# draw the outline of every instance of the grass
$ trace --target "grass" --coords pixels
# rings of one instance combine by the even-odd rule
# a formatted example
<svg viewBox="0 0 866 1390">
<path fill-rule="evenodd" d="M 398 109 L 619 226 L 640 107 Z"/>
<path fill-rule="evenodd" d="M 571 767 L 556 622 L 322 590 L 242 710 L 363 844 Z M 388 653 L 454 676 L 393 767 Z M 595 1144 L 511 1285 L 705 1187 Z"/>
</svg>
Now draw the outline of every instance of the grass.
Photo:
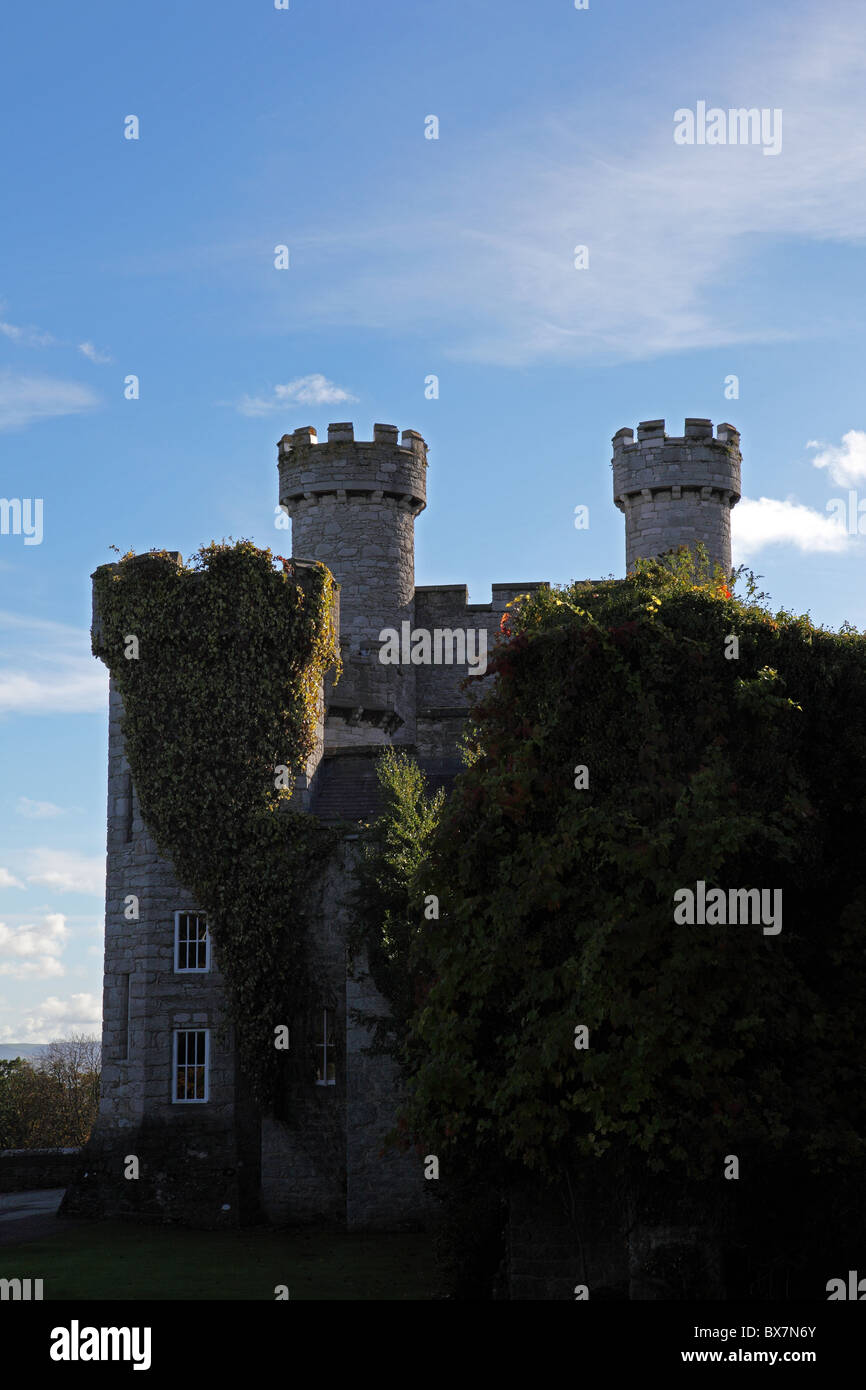
<svg viewBox="0 0 866 1390">
<path fill-rule="evenodd" d="M 43 1278 L 45 1300 L 274 1300 L 275 1285 L 287 1285 L 290 1300 L 429 1300 L 435 1297 L 435 1276 L 430 1237 L 422 1233 L 362 1234 L 316 1230 L 198 1231 L 175 1227 L 143 1227 L 120 1223 L 78 1222 L 53 1237 L 0 1248 L 0 1277 Z"/>
</svg>

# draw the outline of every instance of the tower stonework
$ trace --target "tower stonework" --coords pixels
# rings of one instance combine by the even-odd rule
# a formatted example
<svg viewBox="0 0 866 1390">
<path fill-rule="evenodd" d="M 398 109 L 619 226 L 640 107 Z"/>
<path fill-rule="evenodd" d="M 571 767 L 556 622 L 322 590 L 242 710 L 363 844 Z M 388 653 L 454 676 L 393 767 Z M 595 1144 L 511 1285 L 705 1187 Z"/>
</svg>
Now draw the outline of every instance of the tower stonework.
<svg viewBox="0 0 866 1390">
<path fill-rule="evenodd" d="M 327 441 L 319 443 L 314 428 L 299 428 L 279 442 L 280 504 L 292 519 L 292 555 L 325 563 L 340 585 L 340 639 L 343 673 L 335 690 L 326 689 L 327 714 L 325 740 L 329 748 L 391 743 L 414 743 L 415 668 L 381 664 L 379 632 L 414 620 L 414 521 L 426 505 L 427 446 L 419 433 L 405 430 L 399 443 L 397 427 L 376 423 L 372 441 L 355 441 L 352 423 L 329 424 Z"/>
<path fill-rule="evenodd" d="M 710 419 L 686 418 L 683 437 L 666 436 L 664 419 L 639 423 L 636 442 L 633 429 L 623 428 L 613 438 L 613 500 L 626 519 L 626 568 L 631 572 L 637 559 L 654 557 L 683 545 L 693 550 L 702 542 L 712 563 L 720 565 L 728 573 L 731 568 L 730 510 L 740 499 L 740 434 L 731 424 L 719 424 L 714 437 Z"/>
</svg>

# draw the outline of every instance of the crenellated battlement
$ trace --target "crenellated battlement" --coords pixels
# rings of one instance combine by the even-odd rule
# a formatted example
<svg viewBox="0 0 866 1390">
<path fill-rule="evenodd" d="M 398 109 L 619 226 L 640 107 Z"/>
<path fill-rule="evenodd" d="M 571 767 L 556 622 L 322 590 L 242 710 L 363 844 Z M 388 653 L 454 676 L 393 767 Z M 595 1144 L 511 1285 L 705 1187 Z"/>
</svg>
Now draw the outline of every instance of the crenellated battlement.
<svg viewBox="0 0 866 1390">
<path fill-rule="evenodd" d="M 520 595 L 532 593 L 541 588 L 549 588 L 549 581 L 527 581 L 520 583 L 495 583 L 491 585 L 491 601 L 484 603 L 468 603 L 468 587 L 464 584 L 415 586 L 415 609 L 416 621 L 420 622 L 422 618 L 439 619 L 451 618 L 457 620 L 468 614 L 493 614 L 498 619 L 512 601 Z"/>
<path fill-rule="evenodd" d="M 739 447 L 740 434 L 735 427 L 727 423 L 718 424 L 714 436 L 712 420 L 688 416 L 684 423 L 684 434 L 680 436 L 666 435 L 664 419 L 640 422 L 637 428 L 637 441 L 633 428 L 621 428 L 612 438 L 614 453 L 645 448 L 687 446 L 697 441 L 707 444 L 719 444 L 725 447 Z"/>
<path fill-rule="evenodd" d="M 627 568 L 632 569 L 636 558 L 658 555 L 682 545 L 692 548 L 703 543 L 711 559 L 729 571 L 731 563 L 730 536 L 730 509 L 740 500 L 740 434 L 730 423 L 719 424 L 714 432 L 711 419 L 688 417 L 681 436 L 667 436 L 663 418 L 639 423 L 635 440 L 633 428 L 622 428 L 613 437 L 613 490 L 615 506 L 626 516 Z"/>
<path fill-rule="evenodd" d="M 280 503 L 294 517 L 305 503 L 315 505 L 327 497 L 341 503 L 373 502 L 393 505 L 417 515 L 426 505 L 427 444 L 415 430 L 404 430 L 398 443 L 398 427 L 385 424 L 374 424 L 373 440 L 355 440 L 353 423 L 333 423 L 328 426 L 328 440 L 319 442 L 315 427 L 303 427 L 283 436 L 278 445 L 278 464 L 280 480 Z"/>
<path fill-rule="evenodd" d="M 383 446 L 405 450 L 426 457 L 427 446 L 422 436 L 415 430 L 404 430 L 400 439 L 398 427 L 379 423 L 373 425 L 373 440 L 355 440 L 353 422 L 328 424 L 327 440 L 319 441 L 316 427 L 301 427 L 277 441 L 280 455 L 296 449 L 307 448 L 324 449 L 331 445 L 351 444 L 356 448 L 373 450 Z"/>
</svg>

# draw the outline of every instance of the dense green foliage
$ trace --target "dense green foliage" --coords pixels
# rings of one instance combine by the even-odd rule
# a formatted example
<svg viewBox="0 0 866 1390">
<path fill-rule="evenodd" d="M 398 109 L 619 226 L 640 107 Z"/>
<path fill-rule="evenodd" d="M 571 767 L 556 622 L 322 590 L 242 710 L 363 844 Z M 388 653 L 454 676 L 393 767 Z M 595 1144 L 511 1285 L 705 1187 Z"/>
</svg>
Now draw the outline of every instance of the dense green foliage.
<svg viewBox="0 0 866 1390">
<path fill-rule="evenodd" d="M 322 674 L 337 661 L 331 575 L 321 565 L 301 585 L 286 564 L 277 571 L 271 552 L 243 542 L 204 546 L 188 566 L 178 566 L 164 553 L 124 559 L 97 572 L 95 584 L 99 623 L 94 630 L 93 649 L 107 664 L 123 699 L 125 749 L 144 818 L 159 847 L 208 915 L 220 970 L 224 974 L 241 1059 L 257 1099 L 280 1105 L 289 1068 L 305 1064 L 304 1024 L 318 994 L 303 924 L 312 876 L 333 843 L 333 834 L 310 817 L 288 810 L 293 778 L 312 751 Z M 289 1055 L 274 1048 L 274 1028 L 290 1024 L 293 1048 Z M 138 639 L 138 656 L 128 656 L 131 636 Z"/>
<path fill-rule="evenodd" d="M 866 805 L 866 641 L 854 631 L 819 630 L 805 617 L 767 611 L 751 583 L 742 601 L 682 556 L 664 565 L 646 563 L 629 580 L 538 592 L 515 609 L 489 667 L 499 678 L 483 692 L 472 717 L 476 759 L 459 780 L 408 893 L 419 931 L 406 965 L 425 997 L 411 1016 L 401 1059 L 412 1088 L 401 1125 L 447 1166 L 494 1175 L 508 1165 L 550 1176 L 607 1154 L 608 1169 L 627 1155 L 644 1172 L 717 1179 L 727 1153 L 778 1161 L 791 1156 L 824 1173 L 862 1164 L 866 1129 L 863 1046 L 865 861 L 861 841 Z M 674 893 L 703 881 L 710 887 L 782 889 L 783 930 L 770 936 L 758 925 L 680 925 L 674 921 Z M 428 892 L 440 896 L 441 921 L 424 923 L 421 903 Z M 574 1047 L 579 1024 L 589 1029 L 589 1047 Z M 725 658 L 731 633 L 739 638 L 739 658 Z M 588 768 L 588 788 L 574 785 L 579 765 Z"/>
<path fill-rule="evenodd" d="M 362 1015 L 374 1038 L 374 1050 L 392 1051 L 404 1037 L 406 1025 L 418 1001 L 409 963 L 415 942 L 424 924 L 423 914 L 416 910 L 415 880 L 444 804 L 444 791 L 429 795 L 422 771 L 408 753 L 387 746 L 377 763 L 381 810 L 363 839 L 355 876 L 356 887 L 353 899 L 353 925 L 348 944 L 351 959 L 363 949 L 373 982 L 390 1005 L 387 1016 Z"/>
<path fill-rule="evenodd" d="M 0 1149 L 25 1149 L 81 1146 L 87 1141 L 98 1110 L 100 1074 L 100 1048 L 97 1040 L 81 1035 L 75 1035 L 67 1039 L 56 1040 L 34 1058 L 0 1060 Z"/>
</svg>

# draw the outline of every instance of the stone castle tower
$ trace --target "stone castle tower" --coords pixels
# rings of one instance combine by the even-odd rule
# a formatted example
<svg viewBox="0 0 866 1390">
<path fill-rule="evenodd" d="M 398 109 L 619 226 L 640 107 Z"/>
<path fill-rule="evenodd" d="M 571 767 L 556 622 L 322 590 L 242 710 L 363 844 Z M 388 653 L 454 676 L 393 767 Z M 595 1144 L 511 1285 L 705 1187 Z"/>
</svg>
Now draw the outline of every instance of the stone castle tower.
<svg viewBox="0 0 866 1390">
<path fill-rule="evenodd" d="M 340 623 L 343 672 L 333 700 L 328 701 L 326 742 L 333 748 L 382 742 L 415 743 L 416 667 L 403 668 L 378 662 L 380 630 L 414 620 L 414 520 L 426 505 L 427 448 L 423 438 L 413 431 L 404 431 L 399 445 L 396 427 L 375 425 L 373 442 L 354 440 L 353 424 L 331 424 L 326 442 L 318 443 L 315 430 L 306 427 L 284 437 L 279 444 L 279 501 L 292 519 L 292 555 L 325 563 L 340 585 Z"/>
<path fill-rule="evenodd" d="M 740 467 L 739 432 L 729 424 L 718 425 L 715 437 L 710 419 L 686 418 L 684 437 L 666 436 L 664 419 L 639 423 L 636 442 L 632 428 L 620 429 L 613 439 L 614 502 L 626 517 L 626 564 L 629 571 L 638 557 L 648 558 L 683 544 L 690 547 L 702 541 L 710 561 L 731 570 L 730 509 L 740 500 Z"/>
<path fill-rule="evenodd" d="M 259 1114 L 244 1095 L 225 1009 L 223 984 L 204 913 L 159 853 L 141 817 L 124 750 L 120 696 L 110 691 L 106 919 L 102 1092 L 98 1119 L 83 1168 L 67 1195 L 66 1210 L 167 1219 L 217 1226 L 265 1217 L 276 1222 L 328 1221 L 354 1228 L 396 1228 L 422 1218 L 427 1204 L 422 1162 L 413 1155 L 381 1155 L 382 1137 L 391 1127 L 399 1092 L 390 1060 L 368 1054 L 369 1037 L 352 1012 L 386 1010 L 361 964 L 347 972 L 348 895 L 359 824 L 377 811 L 376 756 L 390 743 L 413 753 L 433 786 L 449 787 L 461 765 L 458 746 L 468 707 L 460 684 L 471 669 L 458 639 L 469 630 L 485 632 L 491 649 L 508 602 L 543 585 L 541 580 L 493 584 L 490 603 L 469 605 L 466 585 L 414 585 L 414 523 L 426 504 L 427 447 L 420 434 L 376 424 L 372 441 L 355 441 L 352 424 L 331 424 L 321 444 L 312 428 L 299 429 L 279 441 L 279 503 L 292 519 L 295 561 L 324 561 L 341 586 L 339 621 L 344 673 L 337 686 L 324 682 L 319 745 L 296 789 L 298 807 L 346 830 L 341 847 L 309 893 L 319 974 L 325 980 L 319 1057 L 289 1123 Z M 613 500 L 626 517 L 626 561 L 703 541 L 712 560 L 730 570 L 730 509 L 740 496 L 740 439 L 734 427 L 689 418 L 682 437 L 666 437 L 663 421 L 646 422 L 613 436 Z M 444 635 L 441 661 L 385 665 L 379 659 L 381 631 L 405 626 Z M 141 1176 L 133 1182 L 124 1177 L 127 1156 L 138 1156 Z M 137 900 L 138 917 L 129 920 L 129 896 Z"/>
</svg>

